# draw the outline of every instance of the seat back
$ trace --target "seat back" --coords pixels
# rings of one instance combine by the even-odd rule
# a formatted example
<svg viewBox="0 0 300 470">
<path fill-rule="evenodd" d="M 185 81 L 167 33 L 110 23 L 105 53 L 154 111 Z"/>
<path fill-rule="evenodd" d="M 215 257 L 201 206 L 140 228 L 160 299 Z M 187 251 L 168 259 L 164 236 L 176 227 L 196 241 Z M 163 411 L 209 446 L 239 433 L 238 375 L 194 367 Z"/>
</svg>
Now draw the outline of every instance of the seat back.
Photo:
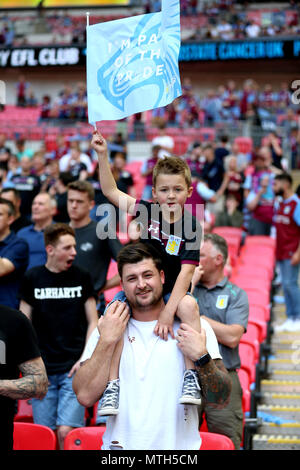
<svg viewBox="0 0 300 470">
<path fill-rule="evenodd" d="M 13 446 L 13 450 L 56 450 L 57 444 L 57 439 L 55 434 L 53 430 L 48 427 L 41 425 L 33 423 L 25 422 L 14 422 L 14 431 L 13 438 L 14 442 Z"/>
<path fill-rule="evenodd" d="M 76 428 L 69 432 L 66 437 L 64 443 L 64 450 L 100 450 L 102 446 L 102 438 L 106 428 L 106 426 L 90 426 L 88 427 Z"/>
<path fill-rule="evenodd" d="M 17 412 L 14 418 L 14 421 L 29 422 L 33 423 L 33 415 L 31 401 L 27 399 L 22 399 L 17 401 Z"/>
<path fill-rule="evenodd" d="M 200 434 L 202 441 L 201 445 L 200 450 L 234 450 L 235 448 L 233 443 L 230 438 L 224 435 L 219 434 L 210 432 L 200 432 Z"/>
</svg>

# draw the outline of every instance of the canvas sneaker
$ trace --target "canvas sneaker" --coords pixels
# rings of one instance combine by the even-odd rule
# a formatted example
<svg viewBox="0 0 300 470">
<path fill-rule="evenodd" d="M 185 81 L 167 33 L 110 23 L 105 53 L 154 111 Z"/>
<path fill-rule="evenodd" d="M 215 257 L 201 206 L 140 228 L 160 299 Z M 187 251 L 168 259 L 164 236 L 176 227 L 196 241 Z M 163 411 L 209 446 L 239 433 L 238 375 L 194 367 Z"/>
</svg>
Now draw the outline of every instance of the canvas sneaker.
<svg viewBox="0 0 300 470">
<path fill-rule="evenodd" d="M 119 379 L 117 379 L 112 381 L 108 382 L 107 386 L 103 394 L 101 399 L 99 408 L 98 413 L 99 416 L 104 416 L 117 415 L 119 412 L 119 391 L 120 387 L 119 383 Z"/>
<path fill-rule="evenodd" d="M 196 371 L 192 369 L 185 370 L 183 381 L 182 394 L 179 400 L 179 403 L 184 404 L 190 404 L 201 405 L 201 391 L 198 379 L 198 376 Z"/>
</svg>

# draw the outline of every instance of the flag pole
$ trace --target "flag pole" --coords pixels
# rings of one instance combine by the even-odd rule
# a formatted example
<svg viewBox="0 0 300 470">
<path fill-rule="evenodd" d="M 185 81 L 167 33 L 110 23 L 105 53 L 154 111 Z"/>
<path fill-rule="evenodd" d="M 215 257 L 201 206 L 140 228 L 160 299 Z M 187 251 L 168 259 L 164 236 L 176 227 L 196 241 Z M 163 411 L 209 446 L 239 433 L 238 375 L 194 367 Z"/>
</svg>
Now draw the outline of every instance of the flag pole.
<svg viewBox="0 0 300 470">
<path fill-rule="evenodd" d="M 89 27 L 89 22 L 90 12 L 86 12 L 86 27 Z M 97 131 L 96 122 L 94 125 L 94 130 Z"/>
</svg>

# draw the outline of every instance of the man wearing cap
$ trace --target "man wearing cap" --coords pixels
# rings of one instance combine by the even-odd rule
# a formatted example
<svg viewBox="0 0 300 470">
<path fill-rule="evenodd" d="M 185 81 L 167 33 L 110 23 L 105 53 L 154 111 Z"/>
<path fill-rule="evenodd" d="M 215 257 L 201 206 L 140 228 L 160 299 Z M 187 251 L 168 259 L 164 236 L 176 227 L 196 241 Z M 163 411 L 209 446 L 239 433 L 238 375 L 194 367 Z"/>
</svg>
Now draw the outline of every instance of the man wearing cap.
<svg viewBox="0 0 300 470">
<path fill-rule="evenodd" d="M 200 424 L 204 411 L 209 431 L 226 435 L 234 442 L 235 448 L 239 450 L 242 439 L 243 423 L 242 398 L 242 391 L 237 372 L 241 364 L 238 350 L 241 337 L 246 332 L 249 312 L 249 305 L 246 292 L 230 282 L 224 273 L 224 268 L 228 254 L 228 248 L 225 240 L 217 234 L 207 234 L 204 238 L 204 243 L 200 250 L 200 263 L 195 272 L 192 283 L 192 292 L 198 303 L 201 317 L 208 321 L 213 329 L 218 341 L 224 364 L 230 375 L 232 386 L 230 400 L 227 406 L 220 410 L 213 410 L 203 402 L 200 409 Z"/>
</svg>

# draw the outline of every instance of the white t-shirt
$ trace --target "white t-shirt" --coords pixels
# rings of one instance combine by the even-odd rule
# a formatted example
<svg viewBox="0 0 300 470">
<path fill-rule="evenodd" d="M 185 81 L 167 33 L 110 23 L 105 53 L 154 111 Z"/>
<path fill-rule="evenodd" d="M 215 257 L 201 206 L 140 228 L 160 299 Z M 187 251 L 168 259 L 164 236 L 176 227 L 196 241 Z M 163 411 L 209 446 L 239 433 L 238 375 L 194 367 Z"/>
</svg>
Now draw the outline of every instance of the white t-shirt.
<svg viewBox="0 0 300 470">
<path fill-rule="evenodd" d="M 92 173 L 93 167 L 92 162 L 90 158 L 87 154 L 81 153 L 80 156 L 80 162 L 86 165 L 86 166 L 88 173 Z M 68 166 L 70 157 L 70 154 L 64 154 L 59 161 L 59 168 L 61 172 L 67 171 Z M 75 163 L 73 159 L 71 162 L 71 167 Z"/>
<path fill-rule="evenodd" d="M 164 341 L 153 333 L 156 321 L 143 322 L 130 318 L 124 336 L 124 345 L 120 363 L 119 373 L 120 381 L 119 414 L 108 418 L 106 424 L 106 430 L 103 437 L 103 450 L 111 449 L 112 441 L 116 441 L 125 450 L 198 450 L 202 444 L 198 428 L 198 407 L 194 405 L 183 405 L 178 403 L 182 390 L 182 382 L 185 368 L 183 355 L 177 345 L 177 341 L 169 336 L 168 341 Z M 201 319 L 201 325 L 206 330 L 207 344 L 207 349 L 213 359 L 221 358 L 216 337 L 212 329 L 206 320 Z M 88 342 L 82 357 L 82 361 L 91 357 L 99 338 L 99 333 L 96 328 Z M 174 322 L 174 329 L 175 335 L 179 326 L 179 322 Z"/>
</svg>

